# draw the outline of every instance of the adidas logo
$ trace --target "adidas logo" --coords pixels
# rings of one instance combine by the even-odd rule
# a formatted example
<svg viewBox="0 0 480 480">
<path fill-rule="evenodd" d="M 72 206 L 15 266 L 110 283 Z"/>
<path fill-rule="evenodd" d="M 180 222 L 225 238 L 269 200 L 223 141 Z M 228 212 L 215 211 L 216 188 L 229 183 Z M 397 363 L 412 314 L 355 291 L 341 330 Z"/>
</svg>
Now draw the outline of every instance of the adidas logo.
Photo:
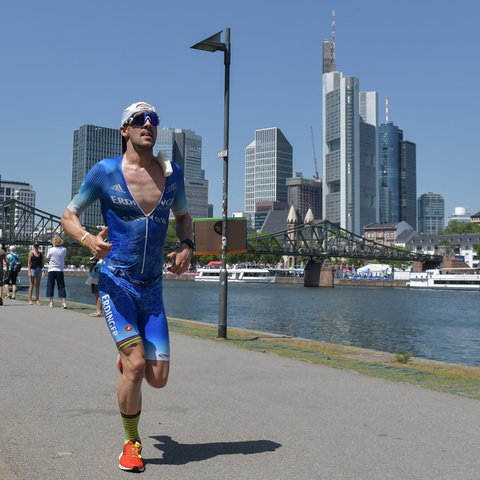
<svg viewBox="0 0 480 480">
<path fill-rule="evenodd" d="M 116 191 L 118 192 L 125 193 L 120 184 L 116 184 L 111 187 L 111 189 Z"/>
</svg>

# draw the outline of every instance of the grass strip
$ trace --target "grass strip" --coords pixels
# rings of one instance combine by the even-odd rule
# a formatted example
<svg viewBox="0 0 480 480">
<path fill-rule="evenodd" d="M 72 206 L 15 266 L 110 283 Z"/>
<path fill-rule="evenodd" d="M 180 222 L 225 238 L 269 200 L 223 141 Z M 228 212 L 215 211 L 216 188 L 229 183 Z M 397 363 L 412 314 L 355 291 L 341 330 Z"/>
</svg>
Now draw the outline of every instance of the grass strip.
<svg viewBox="0 0 480 480">
<path fill-rule="evenodd" d="M 384 379 L 388 381 L 412 384 L 437 391 L 469 397 L 475 399 L 480 399 L 480 368 L 455 364 L 446 363 L 411 357 L 406 364 L 398 361 L 395 354 L 336 344 L 245 330 L 229 327 L 227 342 L 236 346 L 248 349 L 342 369 L 352 370 L 360 374 Z M 172 331 L 201 339 L 210 340 L 216 339 L 217 326 L 198 322 L 174 318 L 169 318 L 169 324 Z"/>
</svg>

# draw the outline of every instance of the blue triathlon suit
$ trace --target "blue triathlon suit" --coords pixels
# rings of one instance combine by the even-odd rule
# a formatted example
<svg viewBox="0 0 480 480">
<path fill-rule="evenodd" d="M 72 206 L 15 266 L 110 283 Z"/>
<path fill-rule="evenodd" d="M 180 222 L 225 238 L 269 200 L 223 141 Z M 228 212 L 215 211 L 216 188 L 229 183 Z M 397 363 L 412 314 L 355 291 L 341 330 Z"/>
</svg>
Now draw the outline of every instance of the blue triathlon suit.
<svg viewBox="0 0 480 480">
<path fill-rule="evenodd" d="M 170 356 L 168 326 L 163 302 L 162 287 L 162 277 L 165 239 L 168 227 L 170 210 L 177 216 L 187 213 L 183 173 L 179 165 L 171 162 L 172 173 L 167 176 L 163 194 L 159 202 L 152 212 L 148 213 L 143 212 L 131 194 L 126 184 L 121 165 L 123 156 L 105 159 L 95 164 L 87 174 L 78 192 L 67 208 L 79 216 L 95 200 L 100 200 L 102 213 L 106 224 L 109 228 L 108 240 L 113 246 L 101 266 L 98 286 L 107 325 L 119 350 L 139 340 L 143 342 L 146 360 L 169 360 Z"/>
</svg>

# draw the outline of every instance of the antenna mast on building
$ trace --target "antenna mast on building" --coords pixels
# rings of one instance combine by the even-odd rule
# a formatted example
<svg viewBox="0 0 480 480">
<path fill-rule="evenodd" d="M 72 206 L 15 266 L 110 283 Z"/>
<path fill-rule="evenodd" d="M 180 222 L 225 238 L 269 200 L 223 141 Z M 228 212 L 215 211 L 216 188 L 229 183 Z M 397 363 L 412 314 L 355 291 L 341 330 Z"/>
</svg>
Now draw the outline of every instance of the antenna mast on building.
<svg viewBox="0 0 480 480">
<path fill-rule="evenodd" d="M 386 97 L 386 123 L 390 122 L 389 121 L 389 113 L 388 98 L 388 94 Z"/>
<path fill-rule="evenodd" d="M 333 10 L 332 13 L 332 28 L 331 47 L 330 51 L 331 59 L 330 57 L 331 62 L 331 66 L 334 67 L 333 70 L 335 70 L 335 20 L 335 10 Z"/>
<path fill-rule="evenodd" d="M 314 180 L 318 182 L 320 179 L 317 164 L 316 154 L 315 147 L 313 131 L 313 128 L 311 127 L 310 126 L 312 143 L 313 150 L 313 154 L 315 171 Z"/>
</svg>

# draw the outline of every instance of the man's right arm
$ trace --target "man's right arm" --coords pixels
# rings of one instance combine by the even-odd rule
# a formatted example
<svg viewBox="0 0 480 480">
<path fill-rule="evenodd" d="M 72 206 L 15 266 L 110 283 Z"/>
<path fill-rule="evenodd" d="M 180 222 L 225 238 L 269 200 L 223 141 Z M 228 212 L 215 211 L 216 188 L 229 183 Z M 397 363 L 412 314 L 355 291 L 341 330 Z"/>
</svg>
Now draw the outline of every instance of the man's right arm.
<svg viewBox="0 0 480 480">
<path fill-rule="evenodd" d="M 78 216 L 68 208 L 66 208 L 61 219 L 62 226 L 68 235 L 74 240 L 80 243 L 91 251 L 92 255 L 99 259 L 107 256 L 112 246 L 113 245 L 105 241 L 105 238 L 108 232 L 108 227 L 104 228 L 97 236 L 91 234 L 82 226 Z"/>
</svg>

